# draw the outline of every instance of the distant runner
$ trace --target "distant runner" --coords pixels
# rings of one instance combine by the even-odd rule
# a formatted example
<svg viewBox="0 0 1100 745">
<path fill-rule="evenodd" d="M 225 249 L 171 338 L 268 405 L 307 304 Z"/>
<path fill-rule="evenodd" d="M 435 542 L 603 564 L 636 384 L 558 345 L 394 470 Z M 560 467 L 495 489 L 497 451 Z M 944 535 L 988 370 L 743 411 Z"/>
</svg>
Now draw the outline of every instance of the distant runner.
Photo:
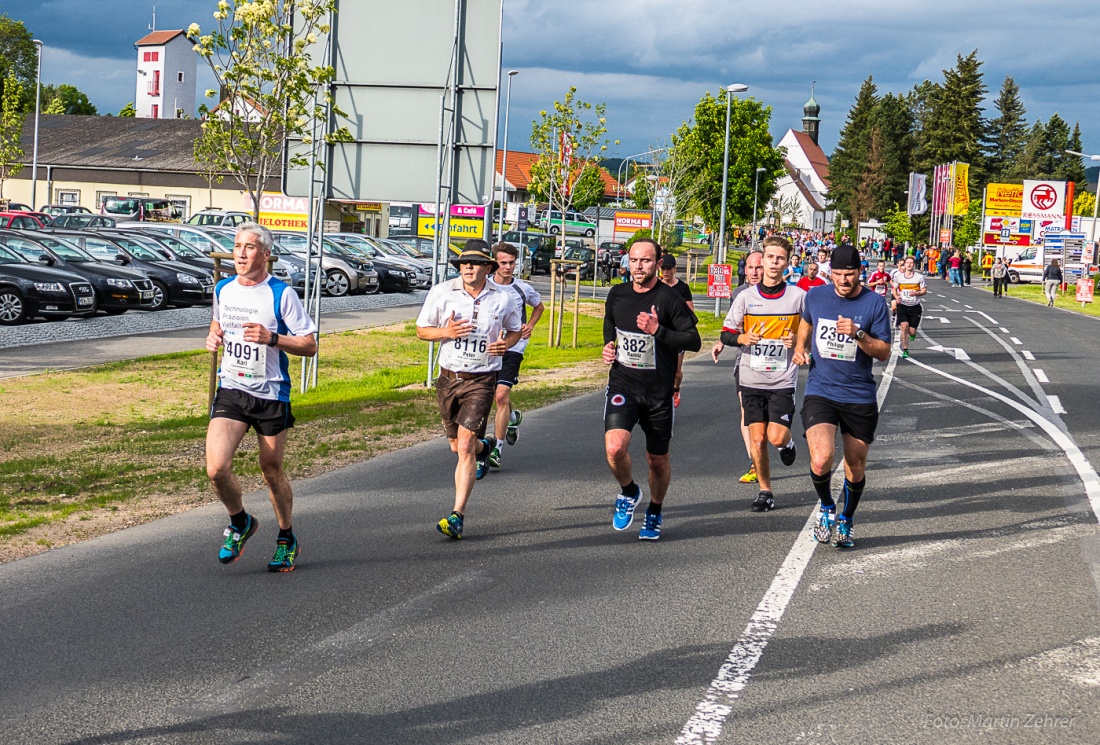
<svg viewBox="0 0 1100 745">
<path fill-rule="evenodd" d="M 901 333 L 900 342 L 902 351 L 901 358 L 909 358 L 908 345 L 914 339 L 921 319 L 922 311 L 921 299 L 927 292 L 925 276 L 915 271 L 915 259 L 911 256 L 905 258 L 901 269 L 896 272 L 893 277 L 894 284 L 893 295 L 896 302 L 897 324 Z"/>
<path fill-rule="evenodd" d="M 811 479 L 820 502 L 819 521 L 812 534 L 816 541 L 848 548 L 854 546 L 853 517 L 866 484 L 865 472 L 868 449 L 874 438 L 878 420 L 877 392 L 872 372 L 873 361 L 887 361 L 891 348 L 891 328 L 888 309 L 882 297 L 862 287 L 858 281 L 860 262 L 858 251 L 850 245 L 841 245 L 834 250 L 832 258 L 832 285 L 813 289 L 806 297 L 803 324 L 799 327 L 794 358 L 795 364 L 810 364 L 801 414 L 811 458 Z M 837 427 L 842 434 L 845 477 L 843 488 L 844 504 L 838 519 L 831 489 Z"/>
<path fill-rule="evenodd" d="M 639 239 L 628 252 L 632 283 L 611 287 L 605 304 L 603 361 L 611 366 L 604 413 L 606 456 L 612 472 L 620 486 L 613 517 L 613 529 L 623 531 L 631 525 L 635 508 L 643 495 L 634 480 L 629 446 L 633 427 L 639 424 L 646 438 L 650 500 L 639 539 L 656 541 L 660 537 L 662 522 L 661 510 L 671 477 L 669 449 L 673 433 L 674 408 L 672 398 L 677 356 L 680 351 L 697 351 L 702 347 L 695 315 L 676 291 L 656 279 L 662 249 L 653 239 Z"/>
<path fill-rule="evenodd" d="M 268 565 L 269 572 L 291 572 L 301 549 L 292 528 L 293 491 L 283 468 L 287 432 L 295 420 L 291 412 L 287 353 L 312 357 L 317 352 L 316 327 L 295 292 L 284 283 L 266 273 L 274 241 L 270 230 L 251 221 L 237 227 L 233 250 L 235 277 L 221 280 L 216 287 L 206 347 L 211 353 L 223 348 L 218 374 L 219 386 L 211 409 L 206 442 L 206 469 L 215 492 L 229 513 L 230 523 L 224 532 L 225 540 L 218 559 L 225 565 L 239 560 L 248 539 L 255 533 L 259 523 L 244 510 L 241 487 L 232 470 L 234 454 L 250 427 L 256 430 L 259 452 L 259 462 L 279 527 L 275 553 Z"/>
<path fill-rule="evenodd" d="M 490 256 L 488 243 L 472 238 L 450 263 L 458 268 L 461 276 L 437 284 L 430 290 L 417 319 L 417 337 L 422 340 L 440 342 L 439 360 L 440 370 L 436 383 L 438 404 L 445 434 L 458 459 L 455 471 L 455 496 L 453 512 L 435 525 L 440 532 L 453 539 L 462 539 L 466 504 L 472 492 L 474 480 L 482 478 L 488 470 L 488 457 L 493 445 L 484 438 L 503 355 L 520 340 L 522 321 L 511 290 L 488 281 L 489 272 L 498 270 L 498 263 Z"/>
<path fill-rule="evenodd" d="M 676 257 L 666 253 L 661 260 L 661 281 L 675 290 L 685 301 L 691 311 L 695 312 L 693 300 L 690 288 L 687 283 L 677 278 L 677 264 Z M 673 390 L 673 402 L 674 408 L 678 408 L 681 398 L 680 391 L 683 375 L 684 352 L 679 352 Z"/>
<path fill-rule="evenodd" d="M 539 292 L 528 283 L 514 276 L 519 251 L 513 246 L 504 242 L 494 245 L 494 257 L 499 267 L 490 279 L 499 286 L 513 291 L 515 303 L 520 312 L 522 324 L 520 340 L 503 355 L 501 368 L 498 373 L 495 396 L 496 410 L 494 425 L 495 446 L 490 451 L 488 461 L 490 466 L 500 469 L 502 462 L 501 449 L 505 441 L 513 446 L 518 440 L 518 428 L 522 421 L 522 412 L 512 408 L 510 394 L 513 386 L 518 383 L 520 368 L 526 348 L 533 330 L 545 310 Z M 533 309 L 529 319 L 527 314 L 528 305 Z M 502 431 L 506 436 L 501 438 Z"/>
</svg>

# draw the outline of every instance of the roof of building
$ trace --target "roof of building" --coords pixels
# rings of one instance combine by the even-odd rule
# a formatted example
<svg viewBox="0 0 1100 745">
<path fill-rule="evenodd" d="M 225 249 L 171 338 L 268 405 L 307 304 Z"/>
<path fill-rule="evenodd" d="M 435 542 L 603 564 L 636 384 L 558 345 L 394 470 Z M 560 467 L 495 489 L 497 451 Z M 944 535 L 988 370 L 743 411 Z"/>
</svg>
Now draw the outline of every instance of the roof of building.
<svg viewBox="0 0 1100 745">
<path fill-rule="evenodd" d="M 135 42 L 135 46 L 162 46 L 166 44 L 177 36 L 182 35 L 186 36 L 185 30 L 180 29 L 174 30 L 163 30 L 153 31 Z"/>
<path fill-rule="evenodd" d="M 107 116 L 49 115 L 40 115 L 38 158 L 39 166 L 56 166 L 94 169 L 99 168 L 196 173 L 199 169 L 193 157 L 194 144 L 199 135 L 202 121 L 186 119 L 160 119 Z M 34 131 L 33 117 L 26 117 L 20 143 L 24 152 L 23 162 L 30 164 Z"/>
<path fill-rule="evenodd" d="M 794 130 L 789 130 L 793 134 L 802 150 L 805 154 L 816 173 L 827 186 L 830 182 L 829 177 L 829 166 L 828 159 L 818 144 L 815 143 L 812 138 L 802 132 Z"/>
<path fill-rule="evenodd" d="M 805 200 L 811 207 L 814 211 L 821 211 L 825 209 L 825 206 L 821 204 L 815 196 L 804 183 L 797 170 L 789 161 L 785 161 L 784 165 L 791 179 Z"/>
<path fill-rule="evenodd" d="M 531 169 L 540 156 L 534 153 L 518 151 L 508 151 L 507 172 L 504 176 L 506 181 L 512 186 L 519 190 L 527 190 L 531 179 L 530 174 Z M 606 169 L 601 167 L 599 172 L 604 185 L 604 193 L 606 197 L 616 197 L 620 188 L 615 178 Z M 495 169 L 498 174 L 502 173 L 504 151 L 497 151 Z M 623 195 L 626 195 L 626 189 L 622 188 Z"/>
</svg>

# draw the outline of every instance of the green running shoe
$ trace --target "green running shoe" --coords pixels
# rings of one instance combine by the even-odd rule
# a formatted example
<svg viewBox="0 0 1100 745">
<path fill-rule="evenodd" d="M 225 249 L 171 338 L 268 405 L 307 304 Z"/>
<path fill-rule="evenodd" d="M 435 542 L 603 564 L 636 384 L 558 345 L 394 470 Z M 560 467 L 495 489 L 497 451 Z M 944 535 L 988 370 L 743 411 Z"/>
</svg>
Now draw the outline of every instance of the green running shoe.
<svg viewBox="0 0 1100 745">
<path fill-rule="evenodd" d="M 244 546 L 247 541 L 255 532 L 258 526 L 257 522 L 251 515 L 247 515 L 247 522 L 244 530 L 239 531 L 230 524 L 222 534 L 227 538 L 219 552 L 219 561 L 224 564 L 232 563 L 239 559 L 243 551 Z"/>
<path fill-rule="evenodd" d="M 295 565 L 296 559 L 300 553 L 300 546 L 295 536 L 294 540 L 282 538 L 278 539 L 275 553 L 272 560 L 268 563 L 268 570 L 272 572 L 288 572 L 293 571 Z"/>
<path fill-rule="evenodd" d="M 501 453 L 499 447 L 494 446 L 490 451 L 488 457 L 488 462 L 491 467 L 496 468 L 501 468 Z"/>
<path fill-rule="evenodd" d="M 506 433 L 506 442 L 510 445 L 514 445 L 518 439 L 518 428 L 522 421 L 523 417 L 522 412 L 517 409 L 513 409 L 513 417 L 514 421 L 509 422 Z"/>
</svg>

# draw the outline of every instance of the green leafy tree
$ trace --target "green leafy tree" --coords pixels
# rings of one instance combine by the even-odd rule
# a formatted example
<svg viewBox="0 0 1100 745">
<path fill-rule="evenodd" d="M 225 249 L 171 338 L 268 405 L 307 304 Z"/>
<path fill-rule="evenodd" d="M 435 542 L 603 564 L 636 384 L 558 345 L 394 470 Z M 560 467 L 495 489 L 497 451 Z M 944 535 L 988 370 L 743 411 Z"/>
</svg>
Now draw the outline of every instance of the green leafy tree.
<svg viewBox="0 0 1100 745">
<path fill-rule="evenodd" d="M 757 168 L 765 168 L 759 175 L 759 187 L 757 217 L 764 213 L 775 190 L 775 181 L 785 173 L 784 165 L 785 151 L 775 147 L 769 129 L 772 109 L 753 98 L 735 98 L 730 101 L 728 192 L 726 215 L 727 234 L 731 234 L 736 225 L 752 222 Z M 723 90 L 717 98 L 707 92 L 694 109 L 693 120 L 682 124 L 672 138 L 672 148 L 686 164 L 682 185 L 673 191 L 680 214 L 699 215 L 712 230 L 717 232 L 721 224 L 721 211 L 724 151 L 726 131 L 727 92 Z"/>
<path fill-rule="evenodd" d="M 131 118 L 136 117 L 136 112 L 135 103 L 131 101 L 122 107 L 118 114 L 119 117 L 127 117 Z"/>
<path fill-rule="evenodd" d="M 42 110 L 42 114 L 53 115 L 63 115 L 66 113 L 64 104 L 60 99 L 55 97 L 50 102 L 46 104 Z"/>
<path fill-rule="evenodd" d="M 944 70 L 944 84 L 931 98 L 929 108 L 920 137 L 921 163 L 927 173 L 933 165 L 958 161 L 970 164 L 970 189 L 972 198 L 978 185 L 985 183 L 986 169 L 984 154 L 989 142 L 987 127 L 982 112 L 982 103 L 987 90 L 980 68 L 983 63 L 978 61 L 976 49 L 965 57 L 958 55 L 955 68 Z"/>
<path fill-rule="evenodd" d="M 631 194 L 631 200 L 635 208 L 641 210 L 648 210 L 652 209 L 653 203 L 653 195 L 654 191 L 651 185 L 651 181 L 647 177 L 649 173 L 649 164 L 645 164 L 644 167 L 637 164 L 633 164 L 629 167 L 633 172 L 633 182 Z"/>
<path fill-rule="evenodd" d="M 0 17 L 0 85 L 5 85 L 10 73 L 22 86 L 21 110 L 25 112 L 33 109 L 33 84 L 36 78 L 37 64 L 37 49 L 33 42 L 33 37 L 22 21 L 14 20 L 3 13 Z M 0 88 L 0 96 L 4 92 Z"/>
<path fill-rule="evenodd" d="M 41 93 L 41 105 L 46 113 L 73 115 L 98 115 L 96 107 L 92 104 L 86 95 L 74 86 L 67 84 L 62 84 L 57 86 L 51 85 L 42 86 Z"/>
<path fill-rule="evenodd" d="M 981 234 L 982 207 L 981 200 L 972 199 L 969 204 L 968 210 L 960 219 L 955 222 L 953 240 L 955 246 L 962 247 L 968 247 L 977 243 Z"/>
<path fill-rule="evenodd" d="M 892 208 L 885 213 L 884 219 L 885 225 L 884 230 L 895 242 L 902 243 L 912 241 L 913 237 L 912 226 L 912 222 L 909 215 L 906 210 L 901 208 L 896 202 Z"/>
<path fill-rule="evenodd" d="M 21 162 L 24 154 L 21 145 L 21 139 L 25 115 L 22 110 L 23 90 L 14 70 L 9 67 L 8 73 L 4 81 L 3 91 L 0 95 L 0 198 L 3 198 L 3 185 L 6 180 L 19 173 L 23 166 Z"/>
<path fill-rule="evenodd" d="M 531 168 L 529 190 L 536 199 L 547 202 L 552 210 L 584 209 L 598 203 L 605 191 L 597 159 L 607 150 L 606 104 L 592 104 L 576 98 L 576 87 L 570 87 L 562 101 L 555 101 L 552 110 L 542 110 L 538 119 L 532 123 L 531 145 L 538 158 Z M 571 150 L 569 154 L 563 153 L 563 136 Z"/>
<path fill-rule="evenodd" d="M 1016 162 L 1022 155 L 1027 144 L 1028 130 L 1026 119 L 1026 109 L 1020 97 L 1020 88 L 1010 76 L 1005 78 L 994 106 L 998 114 L 989 124 L 989 149 L 987 155 L 989 178 L 992 182 L 1000 183 L 1011 179 L 1008 175 Z"/>
<path fill-rule="evenodd" d="M 242 186 L 253 202 L 253 216 L 258 220 L 260 197 L 265 185 L 281 171 L 284 139 L 297 138 L 310 145 L 313 121 L 324 118 L 327 103 L 335 116 L 343 116 L 325 89 L 323 104 L 314 96 L 318 86 L 324 90 L 335 74 L 331 65 L 314 65 L 310 52 L 319 35 L 329 33 L 335 0 L 220 0 L 214 15 L 217 27 L 206 35 L 196 22 L 187 27 L 187 36 L 195 42 L 195 51 L 209 64 L 219 88 L 226 92 L 226 104 L 212 113 L 204 104 L 199 110 L 206 117 L 200 134 L 212 163 Z M 351 141 L 351 136 L 345 127 L 326 135 L 326 141 Z M 308 167 L 306 156 L 294 156 L 287 166 Z M 217 91 L 208 89 L 206 96 L 213 99 Z"/>
<path fill-rule="evenodd" d="M 1073 156 L 1063 150 L 1060 155 L 1061 159 L 1058 177 L 1075 183 L 1075 191 L 1084 193 L 1086 178 L 1085 168 L 1079 156 Z M 1082 139 L 1080 126 L 1078 121 L 1074 126 L 1068 142 L 1068 149 L 1077 152 L 1082 152 Z"/>
<path fill-rule="evenodd" d="M 1094 210 L 1096 205 L 1096 198 L 1094 194 L 1083 190 L 1076 194 L 1073 204 L 1073 215 L 1087 216 L 1090 217 L 1094 214 Z"/>
</svg>

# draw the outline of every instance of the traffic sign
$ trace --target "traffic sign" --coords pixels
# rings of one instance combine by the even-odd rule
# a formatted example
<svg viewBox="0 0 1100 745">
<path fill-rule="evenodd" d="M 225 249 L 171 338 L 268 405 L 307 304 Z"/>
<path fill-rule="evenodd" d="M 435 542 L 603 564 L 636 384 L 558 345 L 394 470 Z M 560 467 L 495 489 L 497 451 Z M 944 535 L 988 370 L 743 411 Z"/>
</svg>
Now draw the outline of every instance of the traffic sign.
<svg viewBox="0 0 1100 745">
<path fill-rule="evenodd" d="M 708 275 L 707 298 L 730 298 L 732 294 L 732 284 L 733 266 L 729 264 L 710 264 L 708 267 Z"/>
</svg>

